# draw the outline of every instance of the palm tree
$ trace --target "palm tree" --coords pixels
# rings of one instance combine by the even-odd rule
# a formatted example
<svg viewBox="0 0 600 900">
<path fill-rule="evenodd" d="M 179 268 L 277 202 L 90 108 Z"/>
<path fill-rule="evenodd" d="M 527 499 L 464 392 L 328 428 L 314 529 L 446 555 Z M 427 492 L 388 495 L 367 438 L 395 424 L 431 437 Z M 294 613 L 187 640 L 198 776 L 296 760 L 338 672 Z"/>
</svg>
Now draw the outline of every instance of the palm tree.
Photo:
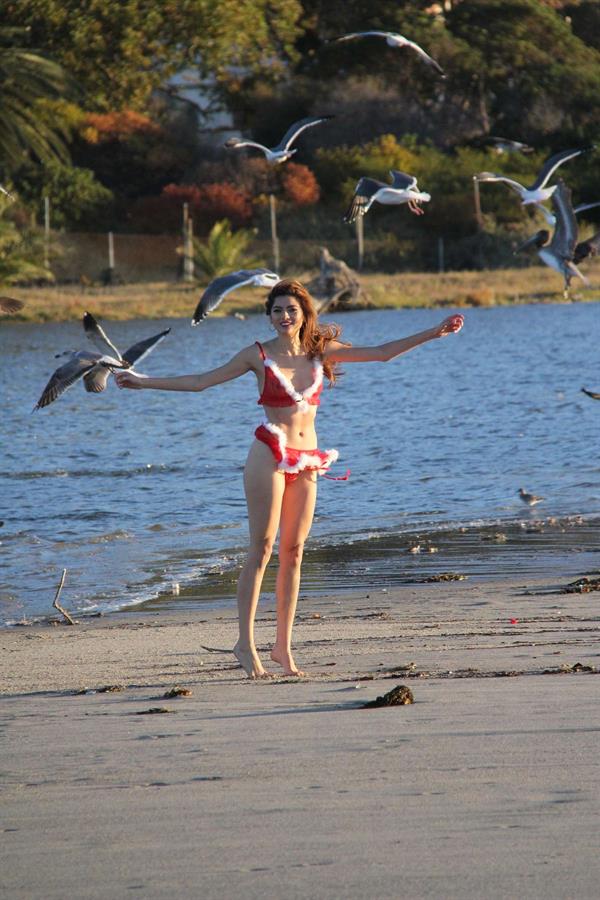
<svg viewBox="0 0 600 900">
<path fill-rule="evenodd" d="M 74 90 L 69 77 L 60 65 L 23 46 L 29 29 L 23 28 L 0 27 L 0 140 L 0 167 L 4 170 L 16 168 L 28 152 L 42 161 L 53 159 L 68 160 L 69 156 L 65 141 L 66 134 L 55 114 L 52 121 L 42 101 L 58 100 Z"/>
</svg>

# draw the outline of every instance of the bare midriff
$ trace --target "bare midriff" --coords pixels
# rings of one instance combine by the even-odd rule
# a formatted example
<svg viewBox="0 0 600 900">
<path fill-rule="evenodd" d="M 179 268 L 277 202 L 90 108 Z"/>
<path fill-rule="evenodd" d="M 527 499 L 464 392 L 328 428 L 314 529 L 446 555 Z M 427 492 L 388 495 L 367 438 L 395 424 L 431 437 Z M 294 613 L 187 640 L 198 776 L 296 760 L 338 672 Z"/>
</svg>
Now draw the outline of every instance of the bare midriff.
<svg viewBox="0 0 600 900">
<path fill-rule="evenodd" d="M 281 407 L 271 407 L 263 406 L 265 417 L 271 423 L 281 428 L 285 435 L 287 445 L 295 449 L 304 450 L 316 449 L 318 445 L 315 424 L 316 415 L 318 407 L 313 405 L 305 412 L 300 411 L 297 406 Z"/>
</svg>

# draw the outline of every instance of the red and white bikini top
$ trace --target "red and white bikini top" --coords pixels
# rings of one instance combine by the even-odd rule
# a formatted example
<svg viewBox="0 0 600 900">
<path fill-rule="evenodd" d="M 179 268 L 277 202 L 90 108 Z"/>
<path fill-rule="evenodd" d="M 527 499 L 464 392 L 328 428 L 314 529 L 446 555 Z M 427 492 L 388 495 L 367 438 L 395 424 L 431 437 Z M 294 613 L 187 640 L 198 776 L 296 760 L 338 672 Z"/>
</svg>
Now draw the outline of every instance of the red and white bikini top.
<svg viewBox="0 0 600 900">
<path fill-rule="evenodd" d="M 313 359 L 313 382 L 307 389 L 301 392 L 296 391 L 292 383 L 281 371 L 275 362 L 266 356 L 261 344 L 256 342 L 263 360 L 265 369 L 264 387 L 257 404 L 273 407 L 287 407 L 297 405 L 301 411 L 307 411 L 309 406 L 320 406 L 320 397 L 323 387 L 323 368 L 321 362 L 317 359 Z"/>
</svg>

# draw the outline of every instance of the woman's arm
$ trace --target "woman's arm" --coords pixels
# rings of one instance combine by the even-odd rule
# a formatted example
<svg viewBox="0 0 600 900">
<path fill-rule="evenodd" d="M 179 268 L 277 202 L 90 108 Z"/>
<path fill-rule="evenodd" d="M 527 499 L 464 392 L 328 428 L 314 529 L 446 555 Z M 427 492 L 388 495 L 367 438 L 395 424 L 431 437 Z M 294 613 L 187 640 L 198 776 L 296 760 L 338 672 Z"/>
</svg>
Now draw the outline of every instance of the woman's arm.
<svg viewBox="0 0 600 900">
<path fill-rule="evenodd" d="M 335 341 L 330 343 L 322 356 L 333 362 L 342 362 L 346 363 L 380 361 L 386 362 L 426 342 L 457 332 L 462 328 L 465 319 L 461 314 L 448 317 L 437 326 L 404 338 L 371 347 L 349 347 Z"/>
<path fill-rule="evenodd" d="M 159 378 L 149 377 L 122 370 L 114 375 L 119 388 L 140 389 L 154 389 L 163 390 L 199 392 L 211 387 L 234 379 L 254 369 L 254 354 L 255 348 L 251 346 L 241 351 L 223 366 L 204 373 L 198 374 Z"/>
</svg>

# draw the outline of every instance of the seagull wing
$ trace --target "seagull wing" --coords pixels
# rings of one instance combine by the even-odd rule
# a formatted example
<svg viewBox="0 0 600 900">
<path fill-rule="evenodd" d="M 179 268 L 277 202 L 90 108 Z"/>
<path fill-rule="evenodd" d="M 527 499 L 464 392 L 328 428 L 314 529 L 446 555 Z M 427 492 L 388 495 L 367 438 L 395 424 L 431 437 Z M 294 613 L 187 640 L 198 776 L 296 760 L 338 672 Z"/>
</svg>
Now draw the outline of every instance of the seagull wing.
<svg viewBox="0 0 600 900">
<path fill-rule="evenodd" d="M 583 153 L 593 149 L 593 147 L 587 147 L 578 149 L 562 151 L 549 158 L 543 165 L 535 181 L 530 189 L 533 190 L 544 187 L 556 169 L 563 163 Z"/>
<path fill-rule="evenodd" d="M 260 150 L 267 155 L 270 151 L 269 148 L 259 143 L 248 140 L 243 140 L 236 138 L 232 138 L 225 142 L 224 146 L 228 149 L 234 149 L 246 147 L 252 147 Z"/>
<path fill-rule="evenodd" d="M 105 366 L 96 365 L 83 376 L 84 387 L 87 392 L 99 393 L 105 390 L 111 370 Z"/>
<path fill-rule="evenodd" d="M 292 125 L 288 130 L 280 142 L 273 150 L 278 151 L 287 150 L 302 131 L 315 125 L 333 118 L 332 116 L 321 116 L 319 117 L 313 116 L 301 119 Z"/>
<path fill-rule="evenodd" d="M 142 340 L 129 347 L 123 354 L 123 359 L 133 365 L 147 356 L 154 348 L 159 343 L 169 334 L 171 329 L 169 328 L 151 337 Z"/>
<path fill-rule="evenodd" d="M 596 256 L 600 251 L 600 231 L 590 238 L 584 241 L 577 243 L 573 255 L 573 261 L 576 265 L 588 257 Z"/>
<path fill-rule="evenodd" d="M 382 37 L 386 39 L 392 34 L 391 32 L 375 31 L 366 31 L 364 32 L 351 33 L 336 39 L 336 42 L 340 42 L 349 40 L 361 37 L 373 36 Z"/>
<path fill-rule="evenodd" d="M 568 261 L 572 261 L 577 240 L 577 224 L 571 201 L 571 191 L 561 178 L 559 179 L 556 189 L 552 196 L 552 204 L 556 219 L 556 224 L 550 245 L 551 251 L 557 256 Z"/>
<path fill-rule="evenodd" d="M 574 211 L 576 215 L 586 210 L 600 206 L 600 201 L 596 201 L 596 202 L 580 204 L 575 207 Z"/>
<path fill-rule="evenodd" d="M 433 68 L 441 75 L 445 77 L 444 71 L 440 65 L 419 45 L 416 42 L 403 38 L 403 45 L 411 48 L 429 65 Z M 398 37 L 403 37 L 399 35 Z"/>
<path fill-rule="evenodd" d="M 93 315 L 86 311 L 83 317 L 83 324 L 84 330 L 87 336 L 103 354 L 107 351 L 117 359 L 121 358 L 120 352 L 110 340 Z"/>
<path fill-rule="evenodd" d="M 372 178 L 364 177 L 359 180 L 355 189 L 355 193 L 351 203 L 344 217 L 344 221 L 351 224 L 355 221 L 357 217 L 365 214 L 372 202 L 373 196 L 383 187 L 389 186 Z"/>
<path fill-rule="evenodd" d="M 390 174 L 392 178 L 392 187 L 394 188 L 403 190 L 416 188 L 417 184 L 417 178 L 397 170 L 391 170 Z"/>
<path fill-rule="evenodd" d="M 521 195 L 525 189 L 520 183 L 506 176 L 489 172 L 482 172 L 474 176 L 478 182 L 505 182 L 514 190 Z"/>
<path fill-rule="evenodd" d="M 0 296 L 0 310 L 5 313 L 9 314 L 13 314 L 17 312 L 24 307 L 24 303 L 21 301 L 13 298 L 2 296 Z"/>
<path fill-rule="evenodd" d="M 226 295 L 237 288 L 250 283 L 256 275 L 256 270 L 240 270 L 224 276 L 217 277 L 209 284 L 200 299 L 198 303 L 192 319 L 192 326 L 198 325 L 211 312 L 218 306 Z"/>
<path fill-rule="evenodd" d="M 73 353 L 70 360 L 55 370 L 45 387 L 34 409 L 40 409 L 50 404 L 87 373 L 95 367 L 101 354 L 79 353 Z"/>
</svg>

